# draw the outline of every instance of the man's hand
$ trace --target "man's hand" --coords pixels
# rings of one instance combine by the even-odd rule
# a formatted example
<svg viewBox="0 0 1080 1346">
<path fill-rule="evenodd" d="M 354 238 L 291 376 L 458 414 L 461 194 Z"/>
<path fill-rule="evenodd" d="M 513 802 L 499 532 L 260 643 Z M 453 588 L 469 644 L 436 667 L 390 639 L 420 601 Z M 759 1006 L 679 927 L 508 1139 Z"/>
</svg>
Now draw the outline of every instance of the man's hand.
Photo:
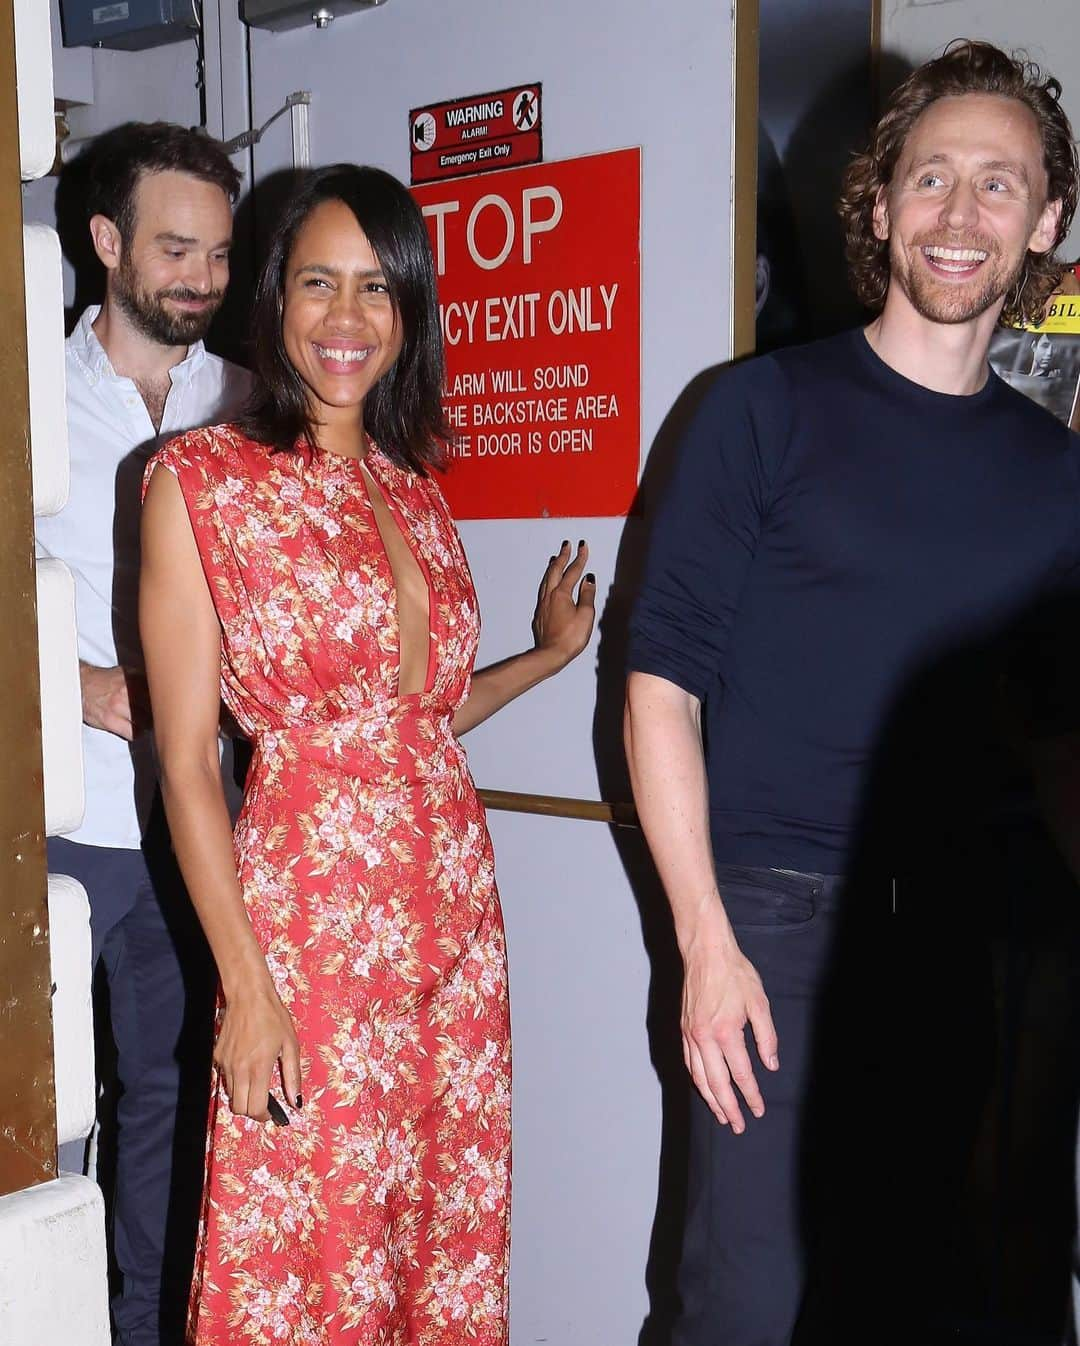
<svg viewBox="0 0 1080 1346">
<path fill-rule="evenodd" d="M 737 947 L 725 918 L 708 920 L 684 950 L 684 981 L 681 1026 L 685 1064 L 702 1096 L 720 1123 L 729 1123 L 736 1135 L 746 1128 L 735 1089 L 736 1085 L 755 1118 L 764 1115 L 764 1102 L 753 1071 L 743 1030 L 750 1024 L 760 1058 L 768 1070 L 779 1069 L 777 1035 L 759 973 Z"/>
<path fill-rule="evenodd" d="M 112 733 L 128 741 L 133 739 L 137 731 L 149 717 L 144 710 L 146 701 L 145 680 L 142 676 L 117 666 L 100 667 L 81 662 L 79 666 L 83 721 L 89 726 Z"/>
<path fill-rule="evenodd" d="M 588 558 L 588 549 L 584 542 L 579 543 L 576 555 L 571 556 L 570 542 L 564 542 L 558 553 L 550 559 L 541 582 L 532 624 L 536 648 L 552 656 L 562 666 L 569 663 L 586 648 L 592 633 L 595 616 L 595 581 L 590 574 L 582 578 Z"/>
</svg>

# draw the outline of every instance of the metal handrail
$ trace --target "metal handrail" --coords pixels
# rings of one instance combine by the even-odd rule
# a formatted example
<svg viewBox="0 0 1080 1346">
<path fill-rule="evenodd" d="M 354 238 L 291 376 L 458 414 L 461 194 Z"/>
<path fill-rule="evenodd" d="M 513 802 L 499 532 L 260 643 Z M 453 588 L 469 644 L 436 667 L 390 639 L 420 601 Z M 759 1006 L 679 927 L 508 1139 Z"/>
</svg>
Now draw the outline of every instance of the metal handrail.
<svg viewBox="0 0 1080 1346">
<path fill-rule="evenodd" d="M 480 789 L 478 793 L 486 808 L 490 809 L 580 820 L 595 821 L 621 827 L 635 827 L 639 826 L 635 808 L 632 803 L 599 801 L 489 789 Z"/>
</svg>

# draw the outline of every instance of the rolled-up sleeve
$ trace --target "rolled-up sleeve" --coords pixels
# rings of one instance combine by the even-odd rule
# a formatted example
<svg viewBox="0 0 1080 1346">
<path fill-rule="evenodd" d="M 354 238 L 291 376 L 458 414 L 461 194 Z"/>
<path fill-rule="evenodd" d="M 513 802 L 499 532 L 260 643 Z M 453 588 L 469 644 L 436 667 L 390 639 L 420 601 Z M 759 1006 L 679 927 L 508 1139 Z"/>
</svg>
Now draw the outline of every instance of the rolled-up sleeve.
<svg viewBox="0 0 1080 1346">
<path fill-rule="evenodd" d="M 631 616 L 627 670 L 657 675 L 703 700 L 719 675 L 745 582 L 760 536 L 776 474 L 790 438 L 790 398 L 781 372 L 773 360 L 761 359 L 723 371 L 710 388 L 680 444 L 674 475 L 651 526 L 644 576 Z"/>
</svg>

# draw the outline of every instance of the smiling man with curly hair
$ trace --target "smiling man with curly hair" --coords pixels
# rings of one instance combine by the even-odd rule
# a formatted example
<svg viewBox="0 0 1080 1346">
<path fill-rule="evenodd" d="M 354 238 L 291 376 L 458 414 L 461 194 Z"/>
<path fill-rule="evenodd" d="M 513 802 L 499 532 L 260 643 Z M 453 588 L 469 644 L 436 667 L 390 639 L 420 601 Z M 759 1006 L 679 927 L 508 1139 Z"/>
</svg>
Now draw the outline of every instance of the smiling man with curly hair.
<svg viewBox="0 0 1080 1346">
<path fill-rule="evenodd" d="M 986 960 L 979 957 L 991 867 L 985 832 L 1009 770 L 993 741 L 993 709 L 1010 632 L 1036 608 L 1076 586 L 1080 570 L 1080 440 L 990 371 L 987 346 L 1001 319 L 1039 316 L 1059 273 L 1054 257 L 1077 203 L 1077 160 L 1057 81 L 986 43 L 959 42 L 906 79 L 846 176 L 840 206 L 854 288 L 874 316 L 865 328 L 733 366 L 717 377 L 685 437 L 671 487 L 659 512 L 632 624 L 625 737 L 639 814 L 670 902 L 684 967 L 682 1042 L 693 1094 L 678 1346 L 824 1346 L 892 1342 L 921 1346 L 948 1331 L 948 1237 L 988 1065 Z"/>
</svg>

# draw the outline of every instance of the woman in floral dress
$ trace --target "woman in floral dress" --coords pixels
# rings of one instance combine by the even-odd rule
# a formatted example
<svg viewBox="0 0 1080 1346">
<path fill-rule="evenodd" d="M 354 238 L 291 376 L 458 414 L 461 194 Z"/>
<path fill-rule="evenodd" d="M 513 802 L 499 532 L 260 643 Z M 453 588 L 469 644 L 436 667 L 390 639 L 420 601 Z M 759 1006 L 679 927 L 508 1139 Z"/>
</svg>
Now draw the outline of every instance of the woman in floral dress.
<svg viewBox="0 0 1080 1346">
<path fill-rule="evenodd" d="M 480 623 L 462 545 L 430 468 L 439 466 L 446 436 L 440 407 L 442 349 L 430 248 L 421 215 L 399 182 L 378 170 L 341 165 L 309 175 L 287 208 L 259 284 L 254 315 L 256 391 L 244 423 L 192 432 L 169 443 L 148 466 L 144 519 L 141 620 L 165 797 L 175 848 L 218 965 L 222 990 L 205 1193 L 188 1340 L 215 1346 L 506 1346 L 510 1162 L 510 1052 L 504 939 L 487 827 L 457 737 L 575 656 L 591 635 L 594 586 L 583 546 L 552 558 L 540 589 L 533 649 L 472 676 Z M 255 745 L 242 814 L 231 838 L 216 756 L 219 694 Z"/>
</svg>

